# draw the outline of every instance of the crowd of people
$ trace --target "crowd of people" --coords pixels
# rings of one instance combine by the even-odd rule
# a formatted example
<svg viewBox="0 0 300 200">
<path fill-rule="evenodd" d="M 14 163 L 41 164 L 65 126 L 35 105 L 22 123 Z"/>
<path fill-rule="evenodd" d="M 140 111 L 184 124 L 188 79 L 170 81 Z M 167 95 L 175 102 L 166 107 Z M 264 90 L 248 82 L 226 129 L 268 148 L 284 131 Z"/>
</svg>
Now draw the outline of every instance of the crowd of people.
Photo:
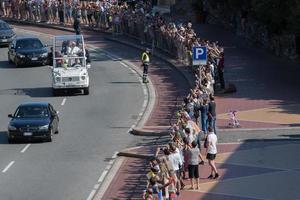
<svg viewBox="0 0 300 200">
<path fill-rule="evenodd" d="M 138 39 L 143 43 L 150 43 L 155 47 L 165 51 L 171 55 L 181 60 L 190 65 L 192 64 L 192 59 L 191 55 L 193 46 L 208 46 L 210 55 L 213 62 L 220 57 L 223 51 L 216 42 L 212 42 L 198 37 L 191 22 L 183 23 L 175 23 L 170 17 L 162 15 L 158 12 L 153 11 L 151 1 L 135 1 L 135 3 L 128 3 L 125 1 L 107 0 L 87 1 L 68 0 L 64 1 L 60 0 L 0 0 L 1 8 L 1 16 L 15 19 L 46 23 L 72 25 L 76 22 L 82 26 L 88 26 L 100 29 L 110 30 L 116 33 L 124 34 Z M 213 75 L 218 75 L 222 90 L 225 87 L 222 68 L 216 68 Z M 216 62 L 213 63 L 216 67 Z"/>
<path fill-rule="evenodd" d="M 223 75 L 224 69 L 224 49 L 219 46 L 217 42 L 212 42 L 198 37 L 191 22 L 181 23 L 175 23 L 170 17 L 162 15 L 157 12 L 153 12 L 150 1 L 139 1 L 134 4 L 127 4 L 126 2 L 118 3 L 115 1 L 103 0 L 91 2 L 86 1 L 80 2 L 67 0 L 65 6 L 61 0 L 46 0 L 42 1 L 34 0 L 1 0 L 1 6 L 2 16 L 9 17 L 21 20 L 27 20 L 39 22 L 67 24 L 72 25 L 76 19 L 80 20 L 81 26 L 88 26 L 103 29 L 137 38 L 142 43 L 151 43 L 153 47 L 158 48 L 166 52 L 192 67 L 195 74 L 195 86 L 184 100 L 181 108 L 177 115 L 177 120 L 173 125 L 170 133 L 171 139 L 170 143 L 165 147 L 161 148 L 160 154 L 150 161 L 150 171 L 147 175 L 148 179 L 148 186 L 144 193 L 144 199 L 175 199 L 185 187 L 184 179 L 190 178 L 191 189 L 199 189 L 199 166 L 205 164 L 205 157 L 211 169 L 211 173 L 206 175 L 210 179 L 217 179 L 219 175 L 214 162 L 217 152 L 216 107 L 214 96 L 215 91 L 220 87 L 220 89 L 225 89 L 225 84 Z M 192 46 L 206 46 L 208 50 L 208 61 L 206 66 L 192 66 Z"/>
<path fill-rule="evenodd" d="M 206 78 L 211 77 L 210 64 L 204 67 L 196 69 L 196 82 L 195 86 L 184 100 L 181 108 L 177 113 L 177 121 L 172 125 L 170 135 L 170 142 L 167 146 L 160 148 L 161 152 L 150 161 L 150 171 L 147 175 L 148 179 L 147 189 L 145 190 L 143 198 L 147 200 L 160 199 L 160 200 L 167 199 L 174 200 L 180 195 L 180 191 L 184 189 L 190 189 L 192 190 L 200 188 L 200 182 L 199 178 L 201 169 L 204 164 L 206 159 L 211 170 L 211 173 L 206 175 L 208 179 L 217 179 L 219 174 L 215 164 L 215 160 L 217 153 L 217 141 L 216 118 L 216 105 L 213 93 L 213 87 L 211 88 L 207 87 L 207 81 L 200 81 L 198 74 L 202 74 Z M 186 182 L 184 180 L 188 178 L 190 181 L 190 187 L 185 187 Z"/>
</svg>

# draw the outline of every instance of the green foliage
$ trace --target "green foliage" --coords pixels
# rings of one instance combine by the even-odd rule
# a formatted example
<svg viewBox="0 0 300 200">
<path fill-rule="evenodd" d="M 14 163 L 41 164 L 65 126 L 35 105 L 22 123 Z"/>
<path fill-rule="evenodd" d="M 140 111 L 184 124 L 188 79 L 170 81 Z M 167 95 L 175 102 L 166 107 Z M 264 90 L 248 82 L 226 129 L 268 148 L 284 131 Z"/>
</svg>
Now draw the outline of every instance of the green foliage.
<svg viewBox="0 0 300 200">
<path fill-rule="evenodd" d="M 259 22 L 265 24 L 270 32 L 275 33 L 293 32 L 300 33 L 300 0 L 209 0 L 209 4 L 214 5 L 218 4 L 221 8 L 226 9 L 225 11 L 233 13 L 240 14 L 242 10 L 247 10 L 250 17 L 255 19 Z"/>
</svg>

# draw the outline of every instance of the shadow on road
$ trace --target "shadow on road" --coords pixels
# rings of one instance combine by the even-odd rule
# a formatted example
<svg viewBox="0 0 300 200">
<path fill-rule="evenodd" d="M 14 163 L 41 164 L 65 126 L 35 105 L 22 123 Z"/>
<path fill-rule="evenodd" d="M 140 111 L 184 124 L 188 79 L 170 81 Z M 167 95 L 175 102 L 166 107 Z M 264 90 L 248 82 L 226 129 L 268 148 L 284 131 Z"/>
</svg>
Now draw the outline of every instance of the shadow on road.
<svg viewBox="0 0 300 200">
<path fill-rule="evenodd" d="M 9 61 L 2 61 L 4 60 L 0 61 L 0 69 L 4 69 L 15 68 L 15 65 L 12 63 L 7 62 Z"/>
<path fill-rule="evenodd" d="M 0 131 L 0 144 L 8 144 L 7 135 L 7 131 Z"/>
<path fill-rule="evenodd" d="M 42 87 L 38 88 L 18 88 L 8 89 L 0 90 L 0 95 L 13 95 L 24 96 L 22 95 L 33 97 L 52 97 L 52 88 L 50 87 Z"/>
</svg>

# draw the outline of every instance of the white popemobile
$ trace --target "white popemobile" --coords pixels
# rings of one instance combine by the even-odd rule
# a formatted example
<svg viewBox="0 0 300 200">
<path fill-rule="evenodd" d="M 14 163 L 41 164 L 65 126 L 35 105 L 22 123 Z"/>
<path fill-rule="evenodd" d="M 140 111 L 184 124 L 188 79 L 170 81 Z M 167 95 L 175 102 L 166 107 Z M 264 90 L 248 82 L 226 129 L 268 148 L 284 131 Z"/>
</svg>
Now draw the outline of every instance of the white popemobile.
<svg viewBox="0 0 300 200">
<path fill-rule="evenodd" d="M 52 82 L 53 94 L 54 96 L 58 95 L 60 91 L 71 90 L 82 90 L 85 95 L 89 95 L 89 81 L 88 68 L 90 68 L 90 64 L 87 64 L 87 59 L 85 47 L 84 40 L 82 35 L 62 35 L 58 36 L 54 36 L 53 42 L 52 53 L 53 60 L 52 75 Z"/>
</svg>

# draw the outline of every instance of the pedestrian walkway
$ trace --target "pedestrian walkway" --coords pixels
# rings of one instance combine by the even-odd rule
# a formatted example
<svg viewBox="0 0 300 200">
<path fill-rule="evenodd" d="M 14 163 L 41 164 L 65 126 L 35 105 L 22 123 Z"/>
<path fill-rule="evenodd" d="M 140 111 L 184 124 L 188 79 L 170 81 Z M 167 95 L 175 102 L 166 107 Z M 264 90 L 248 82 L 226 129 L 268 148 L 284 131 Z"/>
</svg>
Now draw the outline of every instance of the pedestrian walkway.
<svg viewBox="0 0 300 200">
<path fill-rule="evenodd" d="M 284 199 L 295 200 L 300 198 L 300 194 L 298 189 L 298 185 L 300 181 L 300 161 L 297 157 L 300 146 L 300 141 L 290 142 L 292 141 L 266 141 L 262 142 L 248 142 L 233 144 L 218 144 L 219 152 L 216 160 L 217 166 L 220 176 L 217 180 L 206 179 L 210 173 L 208 165 L 200 166 L 200 190 L 182 190 L 179 200 L 194 200 L 205 199 L 222 200 L 227 199 L 233 200 L 237 199 L 242 200 L 267 199 L 280 200 Z M 191 186 L 186 184 L 185 189 Z"/>
<path fill-rule="evenodd" d="M 199 36 L 214 41 L 218 41 L 225 49 L 225 80 L 234 84 L 237 88 L 236 94 L 219 95 L 216 100 L 217 104 L 218 124 L 219 128 L 226 128 L 228 123 L 228 118 L 227 113 L 231 110 L 238 110 L 238 117 L 243 128 L 271 128 L 294 127 L 300 126 L 299 120 L 300 118 L 300 106 L 299 102 L 300 96 L 298 86 L 300 82 L 298 75 L 300 72 L 299 64 L 271 55 L 263 50 L 256 47 L 247 45 L 243 39 L 237 37 L 232 33 L 214 25 L 196 25 L 194 28 Z"/>
</svg>

